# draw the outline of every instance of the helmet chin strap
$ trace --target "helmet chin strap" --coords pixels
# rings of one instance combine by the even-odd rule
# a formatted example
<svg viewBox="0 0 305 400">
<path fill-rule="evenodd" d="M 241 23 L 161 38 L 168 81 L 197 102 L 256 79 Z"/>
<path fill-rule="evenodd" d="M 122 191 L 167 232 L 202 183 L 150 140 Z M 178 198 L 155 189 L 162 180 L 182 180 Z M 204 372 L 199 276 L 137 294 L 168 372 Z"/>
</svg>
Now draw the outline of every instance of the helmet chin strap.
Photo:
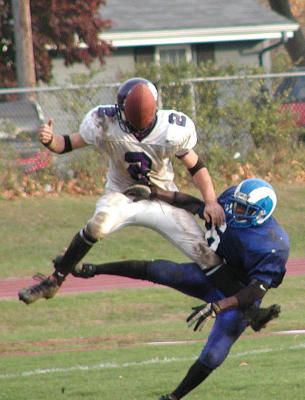
<svg viewBox="0 0 305 400">
<path fill-rule="evenodd" d="M 147 127 L 141 130 L 136 130 L 136 129 L 132 127 L 133 131 L 131 133 L 139 139 L 146 137 L 146 136 L 151 132 L 155 125 L 157 120 L 157 116 L 155 116 L 155 117 Z"/>
<path fill-rule="evenodd" d="M 157 113 L 156 113 L 154 118 L 151 122 L 146 128 L 142 129 L 138 129 L 133 127 L 127 120 L 123 118 L 122 111 L 123 111 L 118 104 L 116 104 L 116 108 L 118 121 L 120 127 L 124 132 L 132 134 L 139 139 L 146 137 L 151 131 L 154 127 L 156 123 L 157 119 Z M 125 113 L 124 116 L 125 118 Z"/>
</svg>

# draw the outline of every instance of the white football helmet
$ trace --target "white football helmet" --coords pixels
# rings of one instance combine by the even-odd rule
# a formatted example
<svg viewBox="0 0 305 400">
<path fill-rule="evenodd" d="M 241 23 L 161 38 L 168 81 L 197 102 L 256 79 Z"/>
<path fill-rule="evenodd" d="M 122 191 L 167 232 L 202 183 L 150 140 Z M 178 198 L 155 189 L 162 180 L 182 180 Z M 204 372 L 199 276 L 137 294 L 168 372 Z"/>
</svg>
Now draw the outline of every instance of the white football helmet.
<svg viewBox="0 0 305 400">
<path fill-rule="evenodd" d="M 149 124 L 153 125 L 155 119 L 156 113 L 157 96 L 158 96 L 157 90 L 153 83 L 143 78 L 137 77 L 126 80 L 120 87 L 117 94 L 117 110 L 119 123 L 122 130 L 128 133 L 140 132 L 149 129 Z M 145 106 L 145 98 L 139 98 L 139 103 L 134 103 L 135 115 L 127 117 L 127 113 L 126 106 L 128 100 L 134 90 L 138 85 L 144 85 L 148 90 L 147 92 L 148 96 L 154 99 L 154 102 L 152 102 L 150 108 L 147 106 Z M 148 116 L 148 124 L 143 124 L 147 126 L 138 126 L 140 121 L 147 120 L 144 115 L 144 111 Z M 142 117 L 136 114 L 138 113 L 142 113 Z"/>
<path fill-rule="evenodd" d="M 264 180 L 252 178 L 253 179 L 247 179 L 241 182 L 236 188 L 233 195 L 225 205 L 226 221 L 228 226 L 243 227 L 257 226 L 264 223 L 272 214 L 276 206 L 277 202 L 276 194 L 272 186 Z"/>
</svg>

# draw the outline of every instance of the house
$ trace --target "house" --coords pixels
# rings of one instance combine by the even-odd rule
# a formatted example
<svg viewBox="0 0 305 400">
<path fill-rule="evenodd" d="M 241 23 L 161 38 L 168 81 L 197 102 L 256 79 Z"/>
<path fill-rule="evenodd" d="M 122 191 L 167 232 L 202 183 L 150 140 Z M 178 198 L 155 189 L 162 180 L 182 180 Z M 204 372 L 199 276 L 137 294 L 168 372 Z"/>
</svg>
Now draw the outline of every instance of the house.
<svg viewBox="0 0 305 400">
<path fill-rule="evenodd" d="M 206 60 L 212 60 L 219 65 L 231 62 L 241 65 L 264 66 L 267 71 L 271 69 L 269 45 L 280 45 L 286 40 L 292 37 L 299 26 L 294 22 L 259 4 L 254 0 L 151 0 L 147 1 L 139 0 L 107 0 L 106 5 L 100 8 L 100 13 L 103 19 L 111 19 L 112 27 L 108 30 L 101 33 L 100 37 L 112 44 L 116 48 L 112 56 L 106 57 L 106 65 L 101 67 L 103 79 L 110 81 L 117 80 L 118 71 L 131 71 L 136 62 L 175 63 L 182 59 L 199 63 Z M 54 61 L 54 75 L 57 81 L 64 81 L 70 73 L 81 71 L 85 72 L 85 66 L 74 65 L 68 68 L 64 67 L 62 60 L 58 59 Z"/>
<path fill-rule="evenodd" d="M 120 78 L 120 72 L 132 71 L 136 62 L 171 63 L 177 63 L 181 60 L 192 61 L 196 63 L 211 60 L 220 65 L 233 62 L 238 65 L 244 65 L 253 66 L 264 65 L 267 71 L 271 70 L 270 57 L 270 48 L 281 44 L 289 38 L 293 37 L 294 33 L 298 28 L 298 24 L 259 4 L 254 0 L 170 0 L 107 0 L 106 5 L 100 8 L 100 13 L 103 19 L 110 19 L 113 23 L 109 30 L 101 32 L 100 38 L 109 42 L 116 48 L 111 56 L 107 56 L 105 65 L 100 65 L 99 60 L 94 62 L 92 67 L 100 72 L 93 77 L 90 83 L 117 82 Z M 21 104 L 17 103 L 12 110 L 7 111 L 7 104 L 2 104 L 0 108 L 0 119 L 10 119 L 9 112 L 18 118 L 11 117 L 17 123 L 28 130 L 37 129 L 42 120 L 38 113 L 33 115 L 34 110 L 32 103 Z M 53 58 L 53 76 L 57 85 L 64 85 L 71 82 L 70 78 L 73 73 L 88 73 L 87 67 L 83 64 L 74 64 L 68 67 L 64 65 L 63 59 L 59 56 Z M 64 114 L 57 111 L 61 106 L 57 103 L 58 99 L 54 99 L 51 109 L 49 96 L 46 101 L 41 94 L 38 99 L 47 120 L 50 115 Z M 103 90 L 104 98 L 111 98 L 113 89 Z"/>
</svg>

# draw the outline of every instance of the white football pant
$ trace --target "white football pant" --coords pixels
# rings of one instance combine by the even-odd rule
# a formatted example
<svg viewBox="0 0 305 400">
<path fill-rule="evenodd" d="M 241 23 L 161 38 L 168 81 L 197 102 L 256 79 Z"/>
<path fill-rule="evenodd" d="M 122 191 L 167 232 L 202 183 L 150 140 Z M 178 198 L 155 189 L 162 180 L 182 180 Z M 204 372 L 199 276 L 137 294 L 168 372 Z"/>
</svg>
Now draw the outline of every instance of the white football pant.
<svg viewBox="0 0 305 400">
<path fill-rule="evenodd" d="M 146 227 L 158 232 L 187 256 L 202 267 L 204 269 L 221 263 L 220 257 L 210 250 L 204 236 L 204 232 L 191 213 L 179 208 L 174 207 L 169 204 L 159 200 L 142 200 L 135 202 L 130 198 L 119 192 L 107 192 L 97 201 L 95 212 L 92 218 L 87 222 L 86 229 L 90 236 L 98 240 L 102 240 L 106 235 L 131 225 Z"/>
</svg>

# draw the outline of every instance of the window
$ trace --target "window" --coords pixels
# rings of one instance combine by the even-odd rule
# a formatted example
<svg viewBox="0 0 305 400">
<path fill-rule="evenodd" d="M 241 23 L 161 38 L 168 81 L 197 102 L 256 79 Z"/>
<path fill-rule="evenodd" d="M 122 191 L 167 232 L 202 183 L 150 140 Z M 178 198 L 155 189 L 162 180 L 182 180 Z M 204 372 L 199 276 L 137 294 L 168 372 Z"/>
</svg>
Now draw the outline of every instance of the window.
<svg viewBox="0 0 305 400">
<path fill-rule="evenodd" d="M 165 64 L 163 63 L 172 64 L 178 64 L 182 61 L 183 62 L 188 62 L 192 61 L 191 47 L 188 45 L 184 45 L 182 46 L 162 46 L 156 47 L 155 60 L 157 64 Z"/>
<path fill-rule="evenodd" d="M 195 45 L 195 49 L 196 59 L 198 65 L 202 62 L 204 62 L 208 60 L 214 61 L 214 44 L 208 44 L 201 43 L 203 44 L 199 44 Z"/>
<path fill-rule="evenodd" d="M 181 62 L 189 62 L 193 61 L 198 64 L 205 61 L 209 60 L 214 61 L 214 44 L 208 44 L 200 43 L 191 45 L 187 44 L 183 45 L 178 45 L 172 46 L 168 45 L 160 46 L 148 46 L 136 47 L 134 50 L 135 62 L 140 63 L 145 63 L 149 64 L 153 62 L 159 65 L 162 64 L 173 64 L 177 65 Z"/>
<path fill-rule="evenodd" d="M 144 63 L 148 64 L 153 62 L 154 60 L 154 47 L 150 46 L 144 47 L 136 47 L 135 50 L 135 61 L 138 63 Z"/>
</svg>

